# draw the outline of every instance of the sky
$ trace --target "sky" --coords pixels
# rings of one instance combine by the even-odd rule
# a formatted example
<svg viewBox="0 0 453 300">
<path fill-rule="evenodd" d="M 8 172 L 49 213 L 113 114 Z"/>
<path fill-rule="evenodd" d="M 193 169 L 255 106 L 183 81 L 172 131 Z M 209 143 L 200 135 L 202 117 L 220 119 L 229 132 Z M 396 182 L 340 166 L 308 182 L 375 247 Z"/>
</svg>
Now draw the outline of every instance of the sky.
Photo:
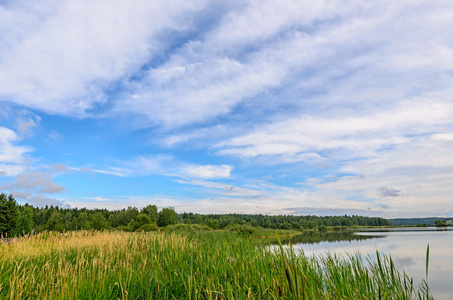
<svg viewBox="0 0 453 300">
<path fill-rule="evenodd" d="M 0 192 L 12 194 L 21 205 L 102 208 L 112 210 L 156 204 L 159 208 L 174 207 L 177 212 L 318 215 L 360 215 L 390 218 L 401 217 L 453 216 L 453 2 L 428 0 L 374 1 L 266 1 L 231 1 L 177 0 L 157 1 L 57 0 L 19 1 L 0 0 Z"/>
</svg>

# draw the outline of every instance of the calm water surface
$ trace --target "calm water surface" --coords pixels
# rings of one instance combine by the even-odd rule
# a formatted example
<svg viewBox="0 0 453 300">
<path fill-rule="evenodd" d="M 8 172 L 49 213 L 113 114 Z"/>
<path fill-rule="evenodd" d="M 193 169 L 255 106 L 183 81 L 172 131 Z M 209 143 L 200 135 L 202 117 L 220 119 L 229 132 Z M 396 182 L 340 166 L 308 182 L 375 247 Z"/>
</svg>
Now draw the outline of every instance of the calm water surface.
<svg viewBox="0 0 453 300">
<path fill-rule="evenodd" d="M 337 254 L 354 253 L 358 252 L 365 256 L 369 255 L 375 256 L 376 250 L 383 254 L 391 255 L 398 270 L 405 271 L 408 276 L 414 278 L 414 284 L 418 285 L 425 276 L 426 249 L 428 244 L 430 249 L 428 284 L 435 299 L 453 299 L 453 229 L 441 230 L 434 228 L 403 228 L 381 232 L 371 231 L 351 233 L 340 232 L 336 233 L 325 233 L 302 235 L 291 240 L 295 250 L 302 250 L 307 256 L 323 254 L 327 251 Z"/>
</svg>

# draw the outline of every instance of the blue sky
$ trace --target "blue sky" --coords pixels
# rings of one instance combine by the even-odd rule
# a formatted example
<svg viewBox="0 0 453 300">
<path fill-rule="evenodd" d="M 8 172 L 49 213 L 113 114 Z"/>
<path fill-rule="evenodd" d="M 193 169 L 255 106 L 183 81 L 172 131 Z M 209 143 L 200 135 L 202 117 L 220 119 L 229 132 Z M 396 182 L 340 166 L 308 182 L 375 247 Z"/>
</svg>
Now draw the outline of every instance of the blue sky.
<svg viewBox="0 0 453 300">
<path fill-rule="evenodd" d="M 39 1 L 0 1 L 0 191 L 14 195 L 20 203 L 114 209 L 155 204 L 162 208 L 172 206 L 179 212 L 222 213 L 306 214 L 328 215 L 351 214 L 390 217 L 453 216 L 453 4 L 446 1 L 156 1 L 65 1 L 43 0 Z"/>
</svg>

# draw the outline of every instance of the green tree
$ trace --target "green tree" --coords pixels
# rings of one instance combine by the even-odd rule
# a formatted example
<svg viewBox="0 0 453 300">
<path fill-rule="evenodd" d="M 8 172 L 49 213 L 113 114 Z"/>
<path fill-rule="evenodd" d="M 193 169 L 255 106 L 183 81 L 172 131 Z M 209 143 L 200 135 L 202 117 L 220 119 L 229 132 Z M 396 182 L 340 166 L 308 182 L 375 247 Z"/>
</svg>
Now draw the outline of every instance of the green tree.
<svg viewBox="0 0 453 300">
<path fill-rule="evenodd" d="M 100 212 L 98 212 L 94 214 L 92 218 L 92 225 L 93 229 L 97 230 L 108 229 L 108 227 L 109 227 L 106 219 L 102 213 Z"/>
<path fill-rule="evenodd" d="M 208 226 L 215 230 L 219 228 L 218 224 L 218 220 L 214 219 L 215 220 L 211 219 L 207 221 L 207 226 Z"/>
<path fill-rule="evenodd" d="M 157 223 L 158 221 L 158 210 L 156 205 L 149 205 L 145 207 L 140 211 L 140 213 L 148 215 L 153 223 Z"/>
<path fill-rule="evenodd" d="M 142 213 L 138 215 L 136 220 L 134 220 L 131 224 L 131 231 L 136 231 L 141 228 L 142 228 L 143 225 L 150 224 L 154 224 L 149 216 L 149 215 Z"/>
<path fill-rule="evenodd" d="M 18 216 L 17 218 L 15 232 L 20 235 L 23 234 L 28 234 L 32 232 L 34 224 L 33 219 L 33 210 L 30 206 L 25 206 Z"/>
<path fill-rule="evenodd" d="M 447 227 L 448 225 L 446 221 L 447 220 L 435 220 L 435 226 L 438 227 Z"/>
<path fill-rule="evenodd" d="M 46 211 L 42 208 L 34 208 L 34 218 L 33 220 L 35 228 L 40 227 L 44 228 L 46 224 Z"/>
<path fill-rule="evenodd" d="M 56 231 L 63 232 L 64 230 L 63 221 L 62 223 L 62 218 L 61 214 L 57 211 L 55 210 L 52 214 L 47 222 L 47 229 L 50 231 Z"/>
<path fill-rule="evenodd" d="M 63 219 L 64 229 L 67 231 L 72 230 L 74 229 L 73 218 L 73 217 L 70 211 L 67 212 L 63 214 Z"/>
<path fill-rule="evenodd" d="M 166 208 L 162 209 L 159 213 L 158 219 L 158 223 L 159 227 L 165 227 L 168 225 L 177 224 L 178 219 L 178 215 L 174 210 L 174 208 L 169 207 L 171 208 Z"/>
<path fill-rule="evenodd" d="M 79 229 L 91 229 L 92 227 L 92 225 L 90 221 L 89 220 L 88 212 L 84 211 L 80 213 L 77 219 Z"/>
<path fill-rule="evenodd" d="M 18 215 L 17 204 L 15 198 L 11 195 L 7 196 L 6 194 L 2 193 L 0 196 L 0 235 L 5 235 L 10 234 L 15 227 Z"/>
</svg>

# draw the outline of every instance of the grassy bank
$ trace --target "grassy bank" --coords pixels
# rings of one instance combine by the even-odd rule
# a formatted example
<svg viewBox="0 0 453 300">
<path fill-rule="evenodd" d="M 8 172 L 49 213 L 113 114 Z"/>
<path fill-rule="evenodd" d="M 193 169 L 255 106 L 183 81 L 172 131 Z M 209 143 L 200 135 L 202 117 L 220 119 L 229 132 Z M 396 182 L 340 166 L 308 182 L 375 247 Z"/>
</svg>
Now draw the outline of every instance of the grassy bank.
<svg viewBox="0 0 453 300">
<path fill-rule="evenodd" d="M 329 257 L 310 259 L 287 250 L 276 253 L 267 250 L 260 239 L 250 239 L 231 232 L 193 232 L 179 233 L 175 232 L 153 233 L 98 232 L 81 231 L 63 234 L 57 233 L 42 233 L 35 236 L 22 238 L 8 244 L 0 243 L 0 299 L 234 299 L 398 299 L 423 298 L 424 294 L 411 286 L 410 281 L 395 270 L 391 261 L 383 257 L 367 269 L 358 257 Z"/>
</svg>

